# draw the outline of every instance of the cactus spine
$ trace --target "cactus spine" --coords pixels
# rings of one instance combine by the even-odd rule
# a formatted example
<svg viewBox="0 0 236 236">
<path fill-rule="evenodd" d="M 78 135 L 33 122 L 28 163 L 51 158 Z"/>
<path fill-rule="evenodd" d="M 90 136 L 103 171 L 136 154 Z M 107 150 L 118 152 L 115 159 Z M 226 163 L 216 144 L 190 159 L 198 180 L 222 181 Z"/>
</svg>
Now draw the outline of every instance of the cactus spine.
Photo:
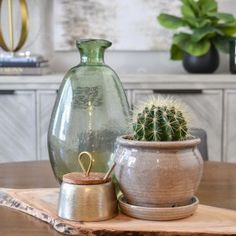
<svg viewBox="0 0 236 236">
<path fill-rule="evenodd" d="M 188 135 L 188 130 L 186 118 L 184 116 L 184 111 L 177 109 L 181 106 L 172 99 L 161 99 L 159 98 L 156 103 L 149 106 L 145 106 L 142 112 L 138 113 L 137 120 L 133 123 L 134 135 L 134 140 L 147 141 L 178 141 L 185 140 Z M 161 100 L 161 103 L 157 102 Z"/>
</svg>

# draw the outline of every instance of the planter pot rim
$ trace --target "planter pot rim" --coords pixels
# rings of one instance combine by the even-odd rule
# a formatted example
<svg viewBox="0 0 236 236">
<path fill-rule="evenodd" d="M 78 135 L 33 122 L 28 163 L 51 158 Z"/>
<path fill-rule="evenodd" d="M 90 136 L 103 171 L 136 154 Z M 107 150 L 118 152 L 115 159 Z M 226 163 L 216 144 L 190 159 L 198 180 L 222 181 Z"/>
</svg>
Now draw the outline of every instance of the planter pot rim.
<svg viewBox="0 0 236 236">
<path fill-rule="evenodd" d="M 131 136 L 127 135 L 125 135 L 117 137 L 116 141 L 117 143 L 123 145 L 121 146 L 138 147 L 147 148 L 166 149 L 179 149 L 192 148 L 199 144 L 201 142 L 200 138 L 194 138 L 182 141 L 140 141 L 129 139 L 127 139 Z"/>
</svg>

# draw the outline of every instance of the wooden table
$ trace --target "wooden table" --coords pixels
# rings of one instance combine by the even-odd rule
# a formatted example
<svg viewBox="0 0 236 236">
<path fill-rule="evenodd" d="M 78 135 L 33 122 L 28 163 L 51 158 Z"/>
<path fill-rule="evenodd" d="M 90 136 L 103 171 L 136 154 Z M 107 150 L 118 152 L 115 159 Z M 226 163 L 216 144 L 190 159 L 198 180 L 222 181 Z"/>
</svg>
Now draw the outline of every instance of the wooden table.
<svg viewBox="0 0 236 236">
<path fill-rule="evenodd" d="M 212 162 L 205 162 L 203 178 L 197 195 L 199 198 L 201 203 L 203 204 L 231 209 L 236 209 L 236 164 Z M 56 187 L 58 185 L 53 176 L 50 165 L 48 161 L 36 161 L 34 162 L 8 163 L 0 165 L 0 187 L 13 188 L 41 188 Z M 50 235 L 53 236 L 62 235 L 55 231 L 51 226 L 36 219 L 30 216 L 5 207 L 0 207 L 0 235 L 9 236 L 26 236 L 35 235 L 46 236 Z"/>
</svg>

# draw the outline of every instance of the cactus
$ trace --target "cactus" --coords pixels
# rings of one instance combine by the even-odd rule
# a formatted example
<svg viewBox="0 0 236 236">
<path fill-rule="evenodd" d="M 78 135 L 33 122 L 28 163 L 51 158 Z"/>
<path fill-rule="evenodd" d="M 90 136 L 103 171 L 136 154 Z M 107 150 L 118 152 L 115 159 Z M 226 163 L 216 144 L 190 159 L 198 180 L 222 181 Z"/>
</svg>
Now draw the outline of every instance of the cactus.
<svg viewBox="0 0 236 236">
<path fill-rule="evenodd" d="M 134 140 L 147 141 L 179 141 L 187 139 L 188 135 L 188 127 L 184 109 L 181 109 L 183 106 L 175 100 L 168 98 L 159 98 L 149 103 L 144 105 L 144 109 L 137 115 L 136 120 L 133 124 L 134 134 Z"/>
</svg>

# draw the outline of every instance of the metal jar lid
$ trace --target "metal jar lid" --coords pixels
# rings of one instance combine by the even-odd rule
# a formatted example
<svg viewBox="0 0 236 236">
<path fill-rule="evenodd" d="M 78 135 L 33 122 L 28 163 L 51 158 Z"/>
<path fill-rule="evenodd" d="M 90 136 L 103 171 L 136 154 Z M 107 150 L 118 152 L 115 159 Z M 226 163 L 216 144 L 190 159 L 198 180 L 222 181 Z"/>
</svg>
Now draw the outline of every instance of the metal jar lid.
<svg viewBox="0 0 236 236">
<path fill-rule="evenodd" d="M 92 155 L 88 152 L 81 152 L 78 158 L 78 159 L 80 166 L 83 171 L 83 173 L 79 172 L 72 172 L 64 175 L 63 178 L 63 182 L 71 184 L 84 185 L 90 185 L 103 184 L 107 182 L 111 181 L 110 175 L 115 166 L 115 163 L 114 163 L 106 174 L 105 173 L 97 172 L 90 172 L 92 166 L 93 158 L 92 160 Z M 87 170 L 86 169 L 82 161 L 82 157 L 83 159 L 84 157 L 89 158 L 89 164 Z"/>
</svg>

